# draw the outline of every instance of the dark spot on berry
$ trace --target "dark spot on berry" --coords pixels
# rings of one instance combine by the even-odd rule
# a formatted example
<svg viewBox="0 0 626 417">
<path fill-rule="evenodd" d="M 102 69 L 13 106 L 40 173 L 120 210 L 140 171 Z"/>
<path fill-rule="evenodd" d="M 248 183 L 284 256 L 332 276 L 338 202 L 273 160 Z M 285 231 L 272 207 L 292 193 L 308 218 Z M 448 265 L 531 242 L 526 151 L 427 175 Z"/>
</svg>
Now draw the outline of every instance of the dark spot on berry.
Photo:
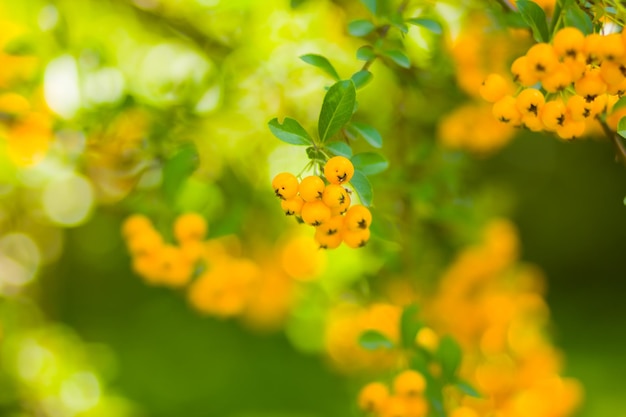
<svg viewBox="0 0 626 417">
<path fill-rule="evenodd" d="M 312 225 L 313 226 L 320 226 L 322 223 L 319 221 L 317 220 L 313 222 Z"/>
<path fill-rule="evenodd" d="M 339 182 L 344 182 L 347 178 L 347 173 L 344 172 L 344 174 L 340 176 L 338 174 L 337 178 Z"/>
<path fill-rule="evenodd" d="M 591 109 L 585 108 L 583 112 L 583 116 L 586 118 L 590 116 L 591 113 L 590 110 Z"/>
<path fill-rule="evenodd" d="M 538 109 L 536 105 L 535 104 L 531 104 L 527 110 L 535 115 L 537 115 Z"/>
<path fill-rule="evenodd" d="M 540 72 L 544 72 L 546 69 L 542 64 L 538 63 L 535 67 L 536 71 Z"/>
<path fill-rule="evenodd" d="M 295 213 L 295 211 L 288 210 L 284 213 L 288 216 L 294 215 Z"/>
<path fill-rule="evenodd" d="M 565 51 L 565 54 L 567 57 L 576 58 L 577 54 L 576 50 L 573 49 L 569 49 Z"/>
<path fill-rule="evenodd" d="M 365 240 L 361 240 L 361 241 L 358 246 L 358 247 L 362 247 L 366 246 L 366 242 L 367 243 Z"/>
<path fill-rule="evenodd" d="M 341 205 L 345 203 L 345 195 L 343 194 L 342 193 L 339 199 L 340 206 Z"/>
<path fill-rule="evenodd" d="M 359 228 L 364 229 L 368 228 L 367 227 L 367 223 L 365 219 L 361 219 L 357 224 Z"/>
<path fill-rule="evenodd" d="M 501 122 L 506 123 L 510 122 L 510 119 L 503 117 L 505 116 L 500 116 L 498 120 Z"/>
<path fill-rule="evenodd" d="M 586 102 L 589 103 L 593 102 L 597 95 L 593 95 L 589 94 L 584 97 Z"/>
<path fill-rule="evenodd" d="M 560 126 L 563 126 L 565 120 L 565 116 L 566 115 L 562 114 L 555 120 L 557 120 L 557 124 Z"/>
<path fill-rule="evenodd" d="M 328 229 L 327 233 L 325 233 L 329 236 L 336 234 L 338 231 L 338 229 Z"/>
</svg>

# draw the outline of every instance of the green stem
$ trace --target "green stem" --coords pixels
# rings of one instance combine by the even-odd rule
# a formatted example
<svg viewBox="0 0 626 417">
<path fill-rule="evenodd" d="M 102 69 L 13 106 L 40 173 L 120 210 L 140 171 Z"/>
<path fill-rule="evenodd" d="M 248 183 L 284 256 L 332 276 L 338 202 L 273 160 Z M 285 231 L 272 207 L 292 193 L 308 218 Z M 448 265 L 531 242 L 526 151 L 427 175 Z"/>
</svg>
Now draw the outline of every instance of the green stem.
<svg viewBox="0 0 626 417">
<path fill-rule="evenodd" d="M 600 123 L 604 132 L 608 138 L 612 141 L 615 147 L 617 152 L 616 156 L 616 160 L 626 166 L 626 147 L 622 141 L 620 136 L 615 132 L 610 129 L 606 122 L 598 117 L 596 117 Z"/>
</svg>

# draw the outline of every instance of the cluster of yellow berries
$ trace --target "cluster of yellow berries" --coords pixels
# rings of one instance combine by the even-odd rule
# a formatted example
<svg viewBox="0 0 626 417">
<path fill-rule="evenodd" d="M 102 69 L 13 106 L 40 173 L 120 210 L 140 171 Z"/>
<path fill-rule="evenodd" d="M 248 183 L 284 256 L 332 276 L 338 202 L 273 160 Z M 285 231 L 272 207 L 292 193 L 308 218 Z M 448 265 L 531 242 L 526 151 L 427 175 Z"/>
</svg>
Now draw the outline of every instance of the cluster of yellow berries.
<svg viewBox="0 0 626 417">
<path fill-rule="evenodd" d="M 551 43 L 539 43 L 532 46 L 526 54 L 516 59 L 511 66 L 513 81 L 523 88 L 514 97 L 510 81 L 498 74 L 490 74 L 481 86 L 480 93 L 483 98 L 493 104 L 493 115 L 502 122 L 515 126 L 524 126 L 533 131 L 554 131 L 561 139 L 572 139 L 582 136 L 597 116 L 605 112 L 609 115 L 605 122 L 615 130 L 619 119 L 610 114 L 613 105 L 626 90 L 626 32 L 603 35 L 595 33 L 586 36 L 575 27 L 566 27 L 556 33 Z"/>
<path fill-rule="evenodd" d="M 329 159 L 324 167 L 324 175 L 326 183 L 322 177 L 315 175 L 308 176 L 299 181 L 293 174 L 285 172 L 277 174 L 272 181 L 272 186 L 277 197 L 281 199 L 281 207 L 287 216 L 297 216 L 300 220 L 316 229 L 314 237 L 320 248 L 329 249 L 337 248 L 343 241 L 348 247 L 355 248 L 364 246 L 370 238 L 371 213 L 368 208 L 362 205 L 351 205 L 350 192 L 343 185 L 351 180 L 354 174 L 354 167 L 350 160 L 342 156 L 336 156 Z"/>
<path fill-rule="evenodd" d="M 373 416 L 388 417 L 422 417 L 427 415 L 428 411 L 428 403 L 423 394 L 426 388 L 426 380 L 422 374 L 414 370 L 408 369 L 394 376 L 391 393 L 387 385 L 381 382 L 372 382 L 364 386 L 359 393 L 358 401 L 358 405 L 361 410 Z"/>
<path fill-rule="evenodd" d="M 162 235 L 154 227 L 149 219 L 145 216 L 137 214 L 127 218 L 123 225 L 122 232 L 130 252 L 133 257 L 133 270 L 151 283 L 175 287 L 184 286 L 189 282 L 202 255 L 202 244 L 207 232 L 207 223 L 203 217 L 195 213 L 187 213 L 178 217 L 174 223 L 173 232 L 178 245 L 166 243 Z"/>
</svg>

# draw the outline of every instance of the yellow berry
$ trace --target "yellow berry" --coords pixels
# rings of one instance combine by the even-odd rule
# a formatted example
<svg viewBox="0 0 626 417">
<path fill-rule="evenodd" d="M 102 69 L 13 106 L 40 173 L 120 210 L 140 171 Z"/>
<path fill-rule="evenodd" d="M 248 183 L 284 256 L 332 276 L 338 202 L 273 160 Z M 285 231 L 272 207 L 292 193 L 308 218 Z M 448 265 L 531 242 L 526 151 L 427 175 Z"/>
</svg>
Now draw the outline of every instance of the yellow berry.
<svg viewBox="0 0 626 417">
<path fill-rule="evenodd" d="M 286 200 L 281 200 L 281 207 L 287 216 L 296 215 L 300 215 L 304 204 L 304 200 L 299 196 L 294 197 Z"/>
<path fill-rule="evenodd" d="M 537 116 L 542 106 L 544 105 L 545 99 L 543 95 L 539 90 L 531 88 L 527 88 L 520 92 L 516 98 L 516 107 L 523 116 L 528 115 L 532 115 Z"/>
<path fill-rule="evenodd" d="M 354 173 L 354 166 L 350 160 L 342 156 L 336 156 L 329 159 L 326 164 L 324 168 L 324 175 L 328 181 L 332 184 L 341 184 L 350 181 Z"/>
<path fill-rule="evenodd" d="M 348 193 L 342 186 L 334 184 L 330 184 L 325 188 L 323 193 L 322 200 L 330 209 L 335 208 L 345 204 L 346 197 Z"/>
<path fill-rule="evenodd" d="M 324 225 L 322 225 L 317 227 L 314 236 L 315 241 L 317 242 L 320 248 L 325 249 L 333 249 L 338 247 L 342 242 L 342 234 L 338 229 L 334 229 L 334 233 L 330 233 L 324 229 Z"/>
<path fill-rule="evenodd" d="M 308 176 L 303 179 L 300 184 L 299 189 L 299 193 L 302 198 L 305 202 L 309 202 L 318 201 L 322 198 L 325 187 L 324 181 L 318 176 Z"/>
<path fill-rule="evenodd" d="M 562 100 L 559 99 L 555 100 L 549 101 L 544 104 L 540 117 L 546 129 L 549 130 L 554 131 L 560 126 L 564 123 L 567 110 L 565 105 Z"/>
<path fill-rule="evenodd" d="M 592 116 L 590 107 L 587 103 L 584 98 L 578 95 L 572 95 L 568 100 L 566 106 L 572 120 L 576 121 L 580 121 Z"/>
<path fill-rule="evenodd" d="M 563 58 L 567 57 L 571 59 L 575 58 L 582 52 L 585 38 L 584 34 L 578 29 L 574 27 L 566 27 L 559 30 L 555 35 L 553 39 L 553 47 L 555 52 L 559 57 Z"/>
<path fill-rule="evenodd" d="M 602 36 L 602 41 L 599 46 L 599 55 L 601 59 L 611 61 L 619 61 L 624 56 L 625 52 L 625 46 L 622 40 L 622 35 L 619 33 L 614 33 Z"/>
<path fill-rule="evenodd" d="M 555 69 L 559 61 L 552 45 L 545 43 L 539 43 L 534 45 L 528 50 L 526 54 L 528 66 L 530 71 L 536 78 L 541 79 Z"/>
<path fill-rule="evenodd" d="M 123 236 L 127 239 L 131 239 L 136 236 L 153 229 L 153 226 L 149 218 L 143 215 L 139 214 L 134 214 L 126 218 L 122 226 L 122 232 Z"/>
<path fill-rule="evenodd" d="M 363 247 L 366 245 L 369 240 L 370 236 L 370 229 L 354 230 L 343 229 L 341 236 L 344 243 L 349 247 L 353 249 Z"/>
<path fill-rule="evenodd" d="M 204 217 L 196 213 L 186 213 L 177 217 L 177 218 L 174 224 L 174 235 L 177 241 L 181 243 L 194 240 L 199 241 L 205 238 L 207 231 L 207 223 Z"/>
<path fill-rule="evenodd" d="M 522 115 L 519 111 L 516 106 L 516 99 L 510 95 L 508 95 L 494 103 L 492 108 L 492 112 L 495 118 L 501 122 L 515 126 L 519 125 L 521 122 Z"/>
<path fill-rule="evenodd" d="M 396 395 L 407 397 L 414 397 L 423 394 L 426 387 L 426 381 L 423 375 L 416 371 L 410 369 L 402 372 L 395 377 L 393 383 L 393 388 Z"/>
<path fill-rule="evenodd" d="M 591 102 L 595 97 L 606 92 L 607 87 L 606 83 L 601 77 L 599 68 L 592 68 L 588 68 L 583 77 L 575 82 L 574 87 L 576 94 L 583 96 L 587 102 Z"/>
<path fill-rule="evenodd" d="M 498 74 L 490 74 L 482 83 L 479 89 L 479 93 L 483 99 L 487 101 L 492 103 L 498 100 L 504 96 L 510 93 L 509 83 L 507 82 L 505 78 Z"/>
<path fill-rule="evenodd" d="M 275 176 L 272 182 L 272 186 L 274 190 L 276 196 L 282 199 L 287 199 L 292 198 L 296 196 L 298 192 L 298 181 L 296 177 L 291 173 L 283 172 Z"/>
<path fill-rule="evenodd" d="M 567 64 L 559 62 L 553 71 L 544 77 L 541 82 L 542 86 L 547 92 L 552 93 L 556 93 L 561 91 L 567 88 L 574 80 L 572 72 Z"/>
<path fill-rule="evenodd" d="M 514 77 L 514 81 L 519 83 L 524 86 L 529 87 L 537 83 L 539 80 L 535 73 L 531 71 L 529 61 L 527 56 L 521 56 L 514 61 L 511 66 L 511 71 Z"/>
<path fill-rule="evenodd" d="M 302 220 L 306 223 L 313 226 L 318 226 L 322 224 L 331 218 L 331 209 L 322 202 L 318 200 L 318 201 L 305 202 L 302 208 L 301 213 Z"/>
<path fill-rule="evenodd" d="M 344 223 L 347 229 L 351 231 L 355 231 L 368 229 L 370 227 L 372 220 L 372 216 L 370 210 L 366 207 L 362 205 L 356 205 L 349 208 L 346 214 Z"/>
<path fill-rule="evenodd" d="M 621 83 L 626 77 L 626 65 L 612 61 L 604 60 L 600 66 L 600 75 L 605 82 L 609 85 L 615 85 Z"/>
<path fill-rule="evenodd" d="M 601 57 L 602 51 L 602 44 L 604 41 L 604 36 L 594 33 L 586 36 L 584 40 L 583 47 L 583 53 L 585 57 L 587 64 L 593 64 L 598 63 Z"/>
<path fill-rule="evenodd" d="M 349 208 L 351 204 L 351 200 L 350 193 L 346 191 L 344 200 L 339 206 L 331 208 L 331 212 L 332 216 L 335 216 L 345 214 Z"/>
<path fill-rule="evenodd" d="M 389 397 L 389 391 L 386 385 L 379 382 L 373 382 L 366 385 L 360 390 L 358 398 L 358 405 L 360 410 L 370 413 L 380 413 L 385 406 Z"/>
</svg>

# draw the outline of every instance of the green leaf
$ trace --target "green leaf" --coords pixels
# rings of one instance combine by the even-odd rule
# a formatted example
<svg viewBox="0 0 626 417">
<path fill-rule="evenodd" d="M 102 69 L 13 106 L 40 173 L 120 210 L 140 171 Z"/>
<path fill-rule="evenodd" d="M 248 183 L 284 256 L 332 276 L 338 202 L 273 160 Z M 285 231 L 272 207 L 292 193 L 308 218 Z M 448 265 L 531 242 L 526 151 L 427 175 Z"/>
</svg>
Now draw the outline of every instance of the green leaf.
<svg viewBox="0 0 626 417">
<path fill-rule="evenodd" d="M 388 168 L 389 164 L 387 160 L 380 154 L 375 152 L 365 152 L 354 155 L 351 159 L 354 167 L 366 175 L 374 175 L 384 171 Z"/>
<path fill-rule="evenodd" d="M 456 372 L 461 363 L 462 357 L 462 350 L 456 341 L 451 336 L 447 335 L 441 338 L 438 348 L 435 354 L 435 356 L 440 362 L 444 376 L 449 380 L 454 380 Z"/>
<path fill-rule="evenodd" d="M 392 60 L 398 65 L 401 67 L 406 68 L 410 68 L 410 61 L 408 57 L 404 52 L 397 50 L 391 50 L 389 51 L 385 51 L 384 54 L 386 56 Z"/>
<path fill-rule="evenodd" d="M 277 118 L 272 119 L 268 124 L 271 131 L 276 137 L 284 142 L 295 145 L 313 145 L 313 141 L 304 128 L 294 119 L 286 117 L 282 125 L 279 123 Z"/>
<path fill-rule="evenodd" d="M 410 304 L 403 309 L 400 321 L 401 344 L 406 348 L 411 348 L 415 346 L 415 338 L 422 325 L 422 323 L 418 320 L 417 315 L 419 309 L 416 304 Z"/>
<path fill-rule="evenodd" d="M 617 129 L 617 134 L 623 138 L 626 138 L 626 115 L 619 120 L 619 121 Z"/>
<path fill-rule="evenodd" d="M 364 45 L 359 48 L 356 53 L 356 56 L 358 60 L 367 61 L 371 59 L 373 59 L 377 56 L 374 50 L 371 46 L 367 45 Z"/>
<path fill-rule="evenodd" d="M 440 23 L 432 19 L 424 18 L 413 18 L 406 20 L 406 22 L 413 25 L 422 27 L 436 34 L 442 34 L 443 29 Z"/>
<path fill-rule="evenodd" d="M 359 122 L 353 122 L 349 125 L 372 146 L 376 148 L 381 148 L 383 140 L 379 132 L 374 128 L 366 124 Z"/>
<path fill-rule="evenodd" d="M 405 34 L 408 33 L 408 27 L 404 22 L 403 18 L 400 14 L 396 13 L 393 13 L 389 18 L 389 20 L 392 26 L 398 29 L 401 33 Z"/>
<path fill-rule="evenodd" d="M 374 350 L 382 348 L 387 349 L 393 348 L 393 342 L 390 340 L 383 334 L 378 331 L 374 330 L 367 330 L 361 334 L 358 342 L 360 346 L 367 350 Z"/>
<path fill-rule="evenodd" d="M 307 54 L 299 57 L 300 59 L 309 64 L 319 68 L 324 71 L 337 81 L 341 79 L 339 75 L 333 66 L 327 58 L 323 56 L 316 54 Z"/>
<path fill-rule="evenodd" d="M 565 11 L 564 17 L 564 21 L 566 26 L 573 26 L 577 28 L 586 35 L 593 33 L 593 23 L 589 15 L 580 8 L 576 2 L 571 2 L 567 7 Z"/>
<path fill-rule="evenodd" d="M 518 0 L 516 3 L 519 12 L 524 20 L 532 30 L 534 39 L 538 42 L 549 42 L 549 33 L 547 23 L 547 19 L 544 10 L 539 5 L 532 1 L 528 0 Z"/>
<path fill-rule="evenodd" d="M 318 122 L 318 130 L 320 141 L 324 142 L 338 132 L 350 119 L 356 103 L 356 91 L 354 83 L 350 80 L 344 80 L 336 83 L 329 88 L 324 98 Z"/>
<path fill-rule="evenodd" d="M 162 190 L 166 199 L 171 203 L 175 202 L 178 194 L 184 181 L 195 171 L 199 163 L 198 153 L 194 144 L 186 144 L 176 151 L 174 155 L 164 163 L 163 170 Z"/>
<path fill-rule="evenodd" d="M 331 142 L 326 144 L 326 148 L 333 154 L 339 156 L 343 156 L 347 158 L 352 158 L 352 150 L 350 146 L 344 142 L 335 141 L 337 142 Z"/>
<path fill-rule="evenodd" d="M 473 397 L 477 398 L 481 398 L 481 396 L 478 392 L 472 385 L 465 381 L 459 381 L 454 385 L 460 390 L 466 394 Z"/>
<path fill-rule="evenodd" d="M 29 37 L 25 36 L 19 36 L 21 37 L 14 38 L 7 42 L 2 51 L 9 55 L 13 55 L 17 56 L 33 54 L 35 51 L 34 43 L 35 41 Z"/>
<path fill-rule="evenodd" d="M 293 10 L 294 9 L 298 7 L 306 1 L 307 0 L 290 0 L 290 6 Z"/>
<path fill-rule="evenodd" d="M 354 84 L 356 89 L 359 89 L 363 87 L 369 83 L 373 77 L 373 76 L 371 72 L 367 70 L 360 70 L 352 75 L 351 78 Z"/>
<path fill-rule="evenodd" d="M 367 178 L 362 172 L 356 170 L 350 182 L 357 194 L 361 202 L 365 206 L 371 206 L 373 198 L 373 193 L 371 184 Z"/>
<path fill-rule="evenodd" d="M 361 0 L 361 3 L 365 5 L 370 12 L 374 15 L 377 15 L 378 11 L 378 7 L 377 0 Z"/>
<path fill-rule="evenodd" d="M 611 114 L 622 108 L 626 107 L 626 96 L 623 96 L 616 102 L 612 108 L 611 113 Z"/>
<path fill-rule="evenodd" d="M 348 33 L 353 36 L 360 37 L 365 36 L 372 32 L 376 27 L 371 21 L 363 19 L 360 19 L 352 21 L 348 24 Z"/>
</svg>

